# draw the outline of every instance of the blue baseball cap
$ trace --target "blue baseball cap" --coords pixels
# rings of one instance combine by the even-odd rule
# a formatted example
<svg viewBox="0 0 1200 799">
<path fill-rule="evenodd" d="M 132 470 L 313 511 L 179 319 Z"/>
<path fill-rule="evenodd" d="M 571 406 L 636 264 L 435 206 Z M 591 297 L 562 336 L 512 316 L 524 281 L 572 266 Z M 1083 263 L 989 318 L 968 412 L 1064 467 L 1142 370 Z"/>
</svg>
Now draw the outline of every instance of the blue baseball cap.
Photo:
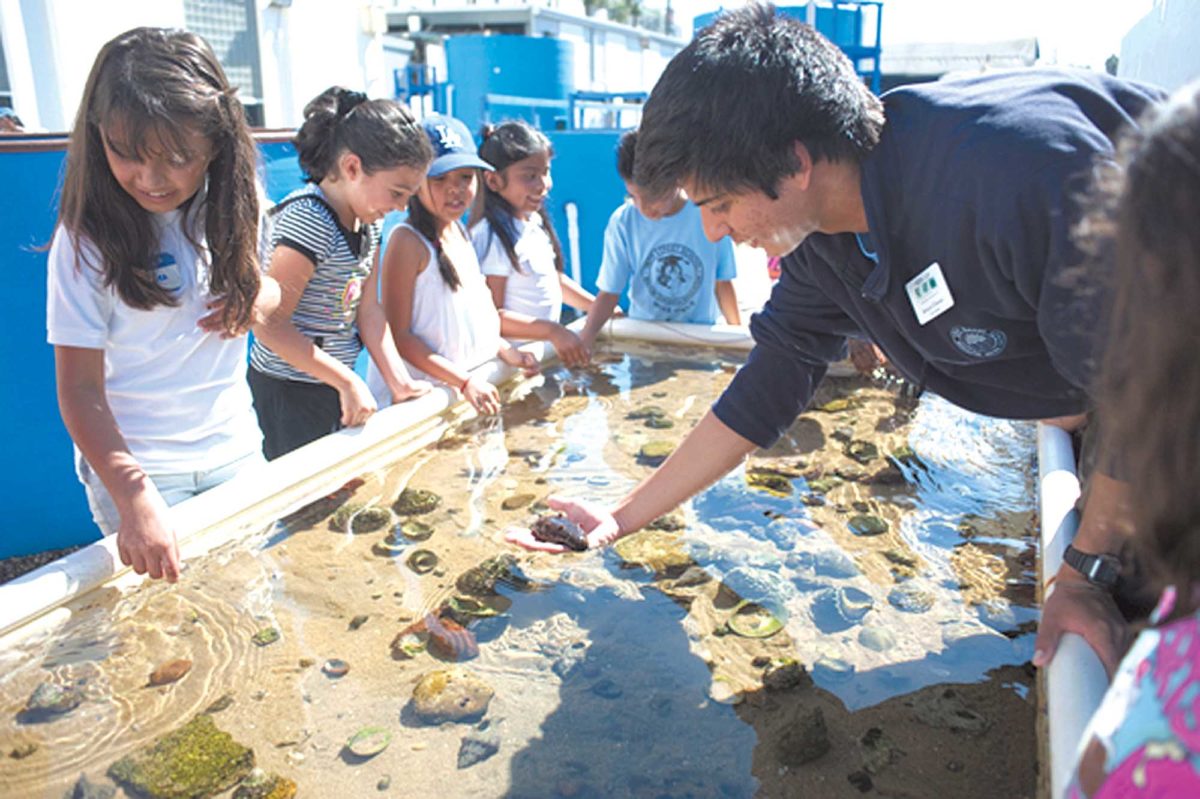
<svg viewBox="0 0 1200 799">
<path fill-rule="evenodd" d="M 464 168 L 475 168 L 493 171 L 493 167 L 477 155 L 474 141 L 466 125 L 458 119 L 440 114 L 431 114 L 421 120 L 421 124 L 429 138 L 433 147 L 435 156 L 428 171 L 428 177 L 437 177 L 453 170 Z"/>
</svg>

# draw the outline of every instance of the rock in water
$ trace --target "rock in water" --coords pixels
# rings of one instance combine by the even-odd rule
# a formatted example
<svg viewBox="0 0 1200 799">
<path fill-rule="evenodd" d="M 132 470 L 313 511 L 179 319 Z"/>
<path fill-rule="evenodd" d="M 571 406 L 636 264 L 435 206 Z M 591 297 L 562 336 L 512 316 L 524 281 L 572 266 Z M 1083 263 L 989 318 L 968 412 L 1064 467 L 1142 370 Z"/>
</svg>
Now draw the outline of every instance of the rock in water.
<svg viewBox="0 0 1200 799">
<path fill-rule="evenodd" d="M 95 784 L 89 781 L 85 775 L 81 774 L 75 785 L 65 793 L 63 799 L 112 799 L 116 790 L 113 786 Z"/>
<path fill-rule="evenodd" d="M 176 659 L 161 664 L 149 675 L 148 686 L 161 686 L 176 682 L 188 673 L 192 666 L 192 661 L 185 659 Z"/>
<path fill-rule="evenodd" d="M 799 709 L 782 734 L 777 745 L 778 761 L 787 766 L 798 766 L 820 758 L 830 750 L 831 746 L 822 710 L 818 707 L 808 711 Z"/>
<path fill-rule="evenodd" d="M 216 727 L 210 715 L 202 714 L 195 717 L 183 727 L 162 737 L 151 745 L 119 760 L 109 768 L 108 775 L 133 795 L 151 797 L 155 799 L 176 799 L 211 796 L 228 790 L 251 773 L 255 763 L 254 751 L 233 740 L 232 736 Z"/>
<path fill-rule="evenodd" d="M 32 717 L 40 718 L 67 712 L 78 706 L 82 702 L 83 696 L 71 685 L 62 686 L 49 682 L 43 682 L 37 686 L 27 701 L 24 713 Z"/>
<path fill-rule="evenodd" d="M 473 733 L 463 737 L 458 754 L 457 765 L 459 769 L 468 768 L 493 756 L 500 749 L 500 739 L 497 733 Z"/>
<path fill-rule="evenodd" d="M 425 721 L 431 723 L 472 720 L 482 717 L 486 712 L 495 689 L 461 666 L 430 672 L 423 676 L 413 691 L 412 700 L 414 712 Z"/>
</svg>

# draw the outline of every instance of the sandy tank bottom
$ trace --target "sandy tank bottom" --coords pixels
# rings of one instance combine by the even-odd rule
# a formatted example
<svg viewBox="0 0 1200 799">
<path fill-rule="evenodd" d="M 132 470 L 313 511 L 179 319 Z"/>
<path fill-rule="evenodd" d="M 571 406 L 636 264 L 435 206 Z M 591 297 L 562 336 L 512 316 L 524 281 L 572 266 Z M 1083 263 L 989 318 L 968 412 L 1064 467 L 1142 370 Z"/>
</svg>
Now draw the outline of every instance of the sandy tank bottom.
<svg viewBox="0 0 1200 799">
<path fill-rule="evenodd" d="M 554 556 L 517 550 L 502 541 L 505 527 L 533 521 L 552 492 L 611 502 L 637 484 L 701 417 L 738 367 L 737 355 L 622 344 L 587 370 L 554 369 L 517 389 L 501 419 L 469 421 L 423 452 L 367 475 L 247 540 L 189 564 L 177 587 L 149 583 L 124 595 L 103 588 L 78 600 L 65 628 L 0 653 L 0 797 L 131 796 L 129 760 L 186 725 L 201 751 L 209 735 L 229 752 L 209 786 L 218 796 L 411 797 L 551 797 L 1034 796 L 1036 776 L 1033 577 L 1035 568 L 1031 427 L 966 415 L 934 397 L 906 401 L 881 379 L 830 380 L 781 442 L 653 526 L 607 550 Z M 266 787 L 232 786 L 250 770 L 249 751 Z M 453 669 L 464 694 L 454 695 L 434 673 Z M 144 771 L 183 769 L 146 760 Z"/>
</svg>

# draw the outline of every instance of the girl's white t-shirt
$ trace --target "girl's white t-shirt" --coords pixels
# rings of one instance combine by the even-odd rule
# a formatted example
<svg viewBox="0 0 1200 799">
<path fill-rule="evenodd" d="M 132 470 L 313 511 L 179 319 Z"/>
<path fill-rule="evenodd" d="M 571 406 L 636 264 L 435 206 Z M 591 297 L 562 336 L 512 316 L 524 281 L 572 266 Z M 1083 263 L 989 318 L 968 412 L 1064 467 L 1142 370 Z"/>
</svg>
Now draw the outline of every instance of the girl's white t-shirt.
<svg viewBox="0 0 1200 799">
<path fill-rule="evenodd" d="M 47 285 L 47 337 L 50 344 L 104 351 L 105 393 L 118 427 L 134 458 L 150 475 L 200 471 L 220 467 L 261 449 L 261 437 L 246 377 L 247 336 L 230 339 L 199 329 L 197 320 L 209 313 L 209 266 L 188 240 L 181 226 L 181 211 L 152 216 L 160 231 L 160 251 L 154 277 L 178 299 L 178 305 L 139 310 L 124 304 L 114 287 L 104 286 L 100 253 L 88 240 L 80 239 L 82 253 L 77 251 L 69 233 L 59 226 L 49 251 Z"/>
<path fill-rule="evenodd" d="M 514 248 L 521 270 L 515 271 L 499 237 L 494 235 L 489 221 L 483 218 L 471 230 L 471 238 L 485 276 L 507 277 L 504 308 L 537 318 L 560 322 L 563 299 L 560 275 L 555 266 L 554 246 L 536 214 L 529 221 L 513 220 L 519 236 Z"/>
</svg>

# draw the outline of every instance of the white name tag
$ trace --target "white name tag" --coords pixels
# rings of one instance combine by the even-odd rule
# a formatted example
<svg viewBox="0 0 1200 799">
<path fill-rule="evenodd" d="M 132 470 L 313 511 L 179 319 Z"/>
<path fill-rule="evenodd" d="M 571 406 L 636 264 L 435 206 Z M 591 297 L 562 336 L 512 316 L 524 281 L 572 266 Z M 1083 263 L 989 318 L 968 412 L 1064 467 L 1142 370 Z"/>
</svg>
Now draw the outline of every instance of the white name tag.
<svg viewBox="0 0 1200 799">
<path fill-rule="evenodd" d="M 906 290 L 918 322 L 922 326 L 951 308 L 955 303 L 939 264 L 935 262 L 906 283 Z"/>
</svg>

